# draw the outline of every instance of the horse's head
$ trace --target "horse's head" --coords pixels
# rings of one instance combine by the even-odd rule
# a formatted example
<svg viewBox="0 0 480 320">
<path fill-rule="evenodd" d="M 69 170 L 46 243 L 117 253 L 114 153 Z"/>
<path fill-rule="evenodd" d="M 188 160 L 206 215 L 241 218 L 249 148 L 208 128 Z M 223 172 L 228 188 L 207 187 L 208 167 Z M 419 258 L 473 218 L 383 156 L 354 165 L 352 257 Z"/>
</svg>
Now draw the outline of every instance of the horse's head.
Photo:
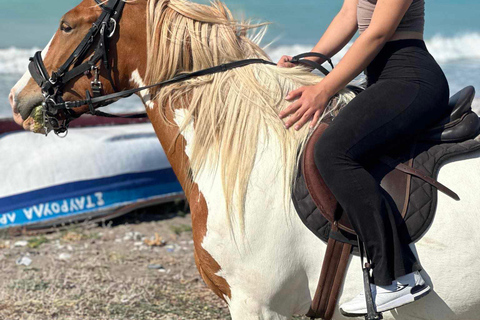
<svg viewBox="0 0 480 320">
<path fill-rule="evenodd" d="M 92 91 L 91 83 L 95 80 L 95 67 L 98 67 L 98 80 L 101 84 L 101 94 L 105 95 L 114 92 L 113 86 L 117 90 L 123 90 L 131 88 L 132 74 L 144 74 L 146 63 L 146 0 L 136 0 L 125 4 L 120 18 L 116 25 L 109 21 L 105 30 L 113 33 L 111 37 L 105 36 L 108 53 L 104 56 L 108 59 L 109 73 L 102 56 L 95 64 L 93 69 L 86 70 L 66 81 L 62 81 L 62 85 L 58 88 L 53 86 L 49 89 L 51 94 L 59 90 L 56 95 L 60 100 L 71 101 L 85 99 L 87 90 Z M 109 1 L 83 0 L 79 5 L 64 15 L 60 20 L 59 27 L 50 42 L 41 53 L 48 79 L 61 68 L 90 31 L 93 25 L 107 8 Z M 27 71 L 11 90 L 9 98 L 13 113 L 14 120 L 26 130 L 43 133 L 43 118 L 40 105 L 46 100 L 38 83 Z M 78 61 L 74 61 L 65 71 L 65 73 L 90 60 L 102 37 L 99 31 L 91 44 L 87 46 L 87 50 Z M 83 106 L 69 111 L 69 115 L 74 117 L 89 111 L 89 106 Z M 63 119 L 67 116 L 66 112 L 61 110 L 54 117 L 58 119 Z M 38 69 L 38 63 L 34 67 Z"/>
</svg>

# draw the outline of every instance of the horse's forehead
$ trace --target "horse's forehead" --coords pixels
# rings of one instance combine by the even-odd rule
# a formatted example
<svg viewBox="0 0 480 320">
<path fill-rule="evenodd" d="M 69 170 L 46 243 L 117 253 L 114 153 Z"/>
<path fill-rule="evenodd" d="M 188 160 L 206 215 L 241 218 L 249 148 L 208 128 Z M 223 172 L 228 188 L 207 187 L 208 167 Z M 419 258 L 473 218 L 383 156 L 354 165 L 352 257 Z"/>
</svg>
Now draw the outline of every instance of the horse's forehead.
<svg viewBox="0 0 480 320">
<path fill-rule="evenodd" d="M 96 20 L 100 11 L 102 10 L 98 4 L 93 0 L 83 0 L 82 2 L 72 9 L 66 13 L 63 17 L 65 19 L 74 19 L 83 23 L 87 23 L 91 24 Z"/>
</svg>

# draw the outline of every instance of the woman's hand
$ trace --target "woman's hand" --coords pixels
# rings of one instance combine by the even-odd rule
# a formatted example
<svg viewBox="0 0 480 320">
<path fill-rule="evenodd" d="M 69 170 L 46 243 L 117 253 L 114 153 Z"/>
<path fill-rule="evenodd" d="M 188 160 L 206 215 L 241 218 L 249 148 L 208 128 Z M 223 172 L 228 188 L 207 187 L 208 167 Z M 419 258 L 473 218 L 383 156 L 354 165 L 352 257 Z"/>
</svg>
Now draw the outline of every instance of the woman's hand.
<svg viewBox="0 0 480 320">
<path fill-rule="evenodd" d="M 295 130 L 300 130 L 313 116 L 313 119 L 310 124 L 310 128 L 314 127 L 322 114 L 328 103 L 330 96 L 323 91 L 319 84 L 318 85 L 302 87 L 289 93 L 285 98 L 288 101 L 297 100 L 287 107 L 285 110 L 281 111 L 279 115 L 282 119 L 290 115 L 289 119 L 284 123 L 287 129 L 295 124 Z"/>
<path fill-rule="evenodd" d="M 281 57 L 277 64 L 278 67 L 282 67 L 289 68 L 295 67 L 295 64 L 288 62 L 292 60 L 292 57 L 290 56 L 285 55 Z"/>
</svg>

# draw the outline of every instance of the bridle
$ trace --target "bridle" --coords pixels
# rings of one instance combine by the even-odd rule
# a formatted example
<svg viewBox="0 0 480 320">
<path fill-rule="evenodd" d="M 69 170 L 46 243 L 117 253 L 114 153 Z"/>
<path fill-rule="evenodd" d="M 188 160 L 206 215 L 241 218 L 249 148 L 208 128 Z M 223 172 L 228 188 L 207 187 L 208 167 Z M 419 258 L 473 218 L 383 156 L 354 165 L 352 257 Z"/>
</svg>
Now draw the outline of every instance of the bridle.
<svg viewBox="0 0 480 320">
<path fill-rule="evenodd" d="M 91 92 L 86 90 L 87 100 L 91 97 L 100 97 L 103 85 L 99 80 L 99 71 L 98 62 L 102 61 L 113 89 L 116 91 L 115 85 L 112 78 L 108 56 L 109 48 L 109 39 L 114 35 L 125 4 L 124 0 L 109 0 L 105 6 L 101 0 L 95 0 L 102 9 L 102 13 L 90 29 L 82 41 L 61 67 L 50 75 L 45 67 L 42 56 L 40 51 L 35 53 L 34 57 L 30 59 L 29 70 L 32 77 L 40 87 L 44 97 L 43 108 L 44 124 L 46 133 L 53 129 L 57 134 L 66 132 L 70 121 L 78 117 L 71 109 L 65 107 L 65 120 L 59 120 L 55 117 L 62 108 L 58 107 L 66 102 L 62 99 L 64 86 L 73 79 L 79 76 L 93 72 L 95 77 L 91 83 Z M 87 61 L 82 63 L 87 53 L 94 43 L 98 39 L 97 45 L 92 55 Z M 94 107 L 90 104 L 90 112 L 94 112 Z"/>
<path fill-rule="evenodd" d="M 109 50 L 109 40 L 116 33 L 118 24 L 125 5 L 124 0 L 109 0 L 105 6 L 101 0 L 95 0 L 102 9 L 101 15 L 92 26 L 82 41 L 62 66 L 50 75 L 46 69 L 40 51 L 35 53 L 34 57 L 30 58 L 29 71 L 32 77 L 41 89 L 44 99 L 42 105 L 43 121 L 45 134 L 53 130 L 57 135 L 67 134 L 69 123 L 80 116 L 75 113 L 73 109 L 89 105 L 89 113 L 93 115 L 108 117 L 137 118 L 147 117 L 146 113 L 124 116 L 108 114 L 95 109 L 111 104 L 119 99 L 128 97 L 135 93 L 147 89 L 183 81 L 200 76 L 222 72 L 252 64 L 264 64 L 277 65 L 273 62 L 261 59 L 247 59 L 224 64 L 190 73 L 184 73 L 162 82 L 138 88 L 117 92 L 113 79 L 108 56 Z M 94 78 L 91 82 L 91 93 L 87 89 L 85 100 L 66 101 L 62 99 L 64 86 L 76 77 L 94 72 Z M 327 75 L 329 72 L 319 64 L 310 60 L 301 59 L 308 56 L 316 56 L 328 61 L 333 68 L 333 64 L 329 58 L 319 53 L 311 52 L 295 56 L 291 62 L 307 64 Z M 97 64 L 101 60 L 107 72 L 109 81 L 115 93 L 105 95 L 101 95 L 103 86 L 99 79 L 99 68 Z M 89 59 L 84 63 L 85 56 L 98 37 L 97 45 Z M 61 120 L 57 118 L 61 110 L 65 113 Z"/>
</svg>

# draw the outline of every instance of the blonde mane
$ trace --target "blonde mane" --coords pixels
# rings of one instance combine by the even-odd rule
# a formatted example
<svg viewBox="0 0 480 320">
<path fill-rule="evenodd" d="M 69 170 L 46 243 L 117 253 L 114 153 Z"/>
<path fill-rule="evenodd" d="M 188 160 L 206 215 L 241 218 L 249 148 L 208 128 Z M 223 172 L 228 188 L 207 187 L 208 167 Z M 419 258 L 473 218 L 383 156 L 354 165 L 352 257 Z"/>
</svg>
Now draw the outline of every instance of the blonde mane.
<svg viewBox="0 0 480 320">
<path fill-rule="evenodd" d="M 299 152 L 310 134 L 307 124 L 300 131 L 287 130 L 277 114 L 290 104 L 283 99 L 287 93 L 301 86 L 318 83 L 322 78 L 300 67 L 291 69 L 255 64 L 225 72 L 201 77 L 162 88 L 154 92 L 162 115 L 166 119 L 166 108 L 183 107 L 188 110 L 186 119 L 180 128 L 180 132 L 194 121 L 195 133 L 190 161 L 192 181 L 208 166 L 212 165 L 220 170 L 229 221 L 238 220 L 243 231 L 246 191 L 258 149 L 259 136 L 262 132 L 268 139 L 277 138 L 282 149 L 285 183 L 284 198 L 287 199 L 293 184 Z M 247 58 L 269 58 L 258 45 L 265 30 L 265 24 L 254 24 L 236 21 L 224 3 L 216 1 L 209 6 L 194 3 L 184 0 L 149 0 L 147 7 L 147 69 L 146 82 L 150 84 L 174 77 L 180 73 L 189 72 Z M 347 103 L 354 95 L 345 89 L 333 101 L 329 106 L 335 110 Z M 249 30 L 260 28 L 260 33 L 248 35 Z M 235 218 L 232 214 L 233 210 L 238 213 Z"/>
</svg>

